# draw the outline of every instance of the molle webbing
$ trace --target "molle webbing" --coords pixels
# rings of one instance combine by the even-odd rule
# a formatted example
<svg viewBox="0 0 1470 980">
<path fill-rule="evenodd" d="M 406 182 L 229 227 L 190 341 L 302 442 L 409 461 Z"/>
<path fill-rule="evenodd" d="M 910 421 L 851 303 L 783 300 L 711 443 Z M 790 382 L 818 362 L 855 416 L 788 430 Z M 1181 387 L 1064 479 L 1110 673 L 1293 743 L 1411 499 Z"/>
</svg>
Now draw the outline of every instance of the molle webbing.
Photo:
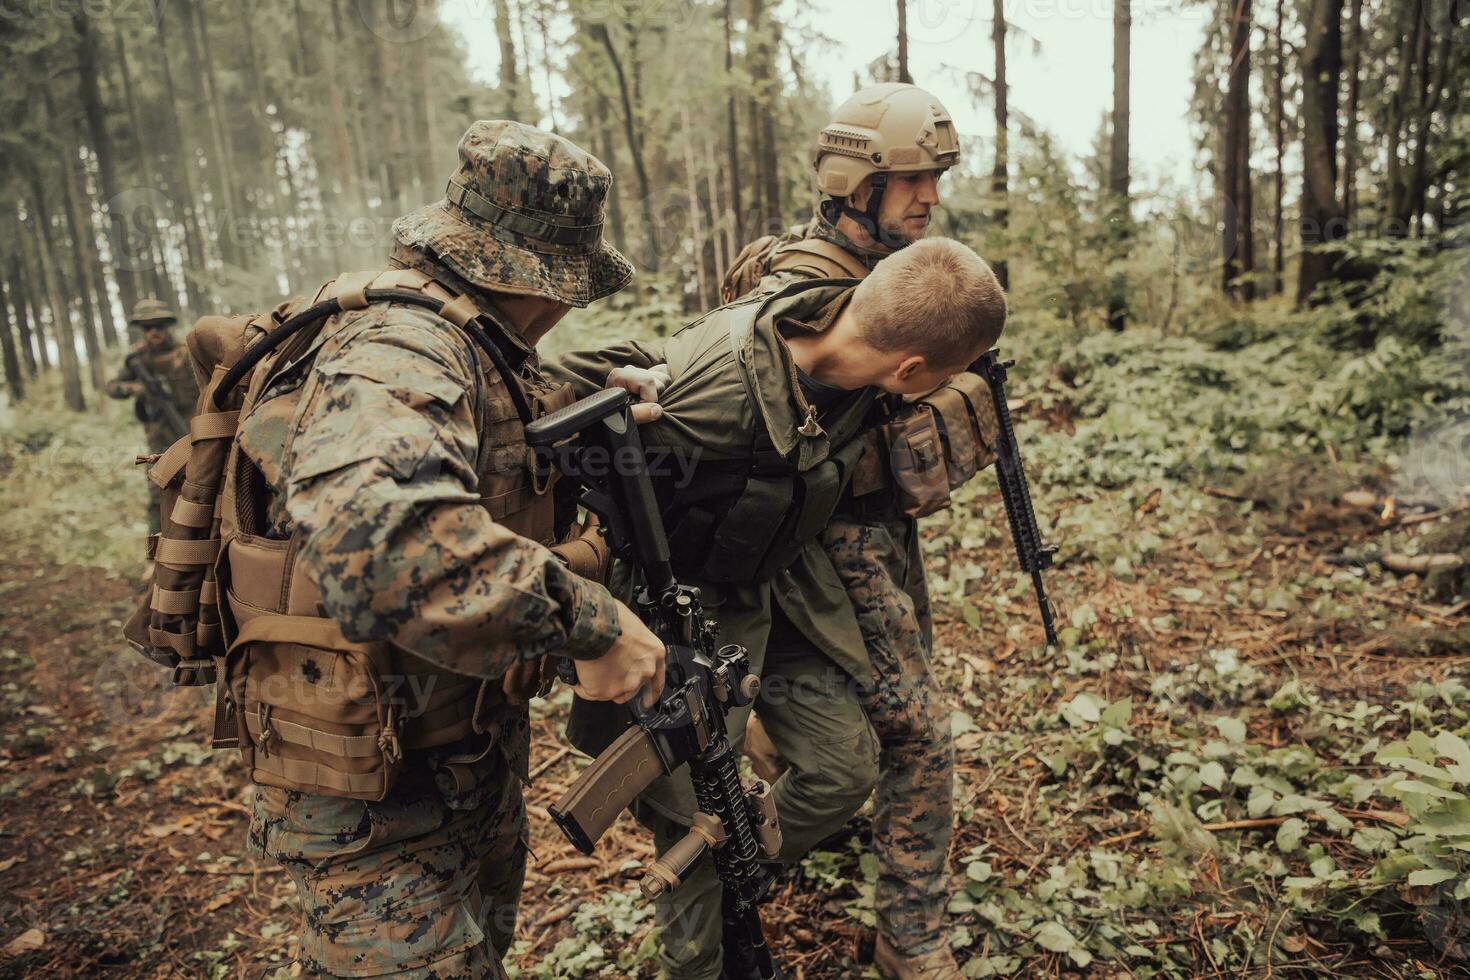
<svg viewBox="0 0 1470 980">
<path fill-rule="evenodd" d="M 872 271 L 861 258 L 834 243 L 821 238 L 805 238 L 779 247 L 770 258 L 770 272 L 796 271 L 811 277 L 829 279 L 863 279 Z"/>
</svg>

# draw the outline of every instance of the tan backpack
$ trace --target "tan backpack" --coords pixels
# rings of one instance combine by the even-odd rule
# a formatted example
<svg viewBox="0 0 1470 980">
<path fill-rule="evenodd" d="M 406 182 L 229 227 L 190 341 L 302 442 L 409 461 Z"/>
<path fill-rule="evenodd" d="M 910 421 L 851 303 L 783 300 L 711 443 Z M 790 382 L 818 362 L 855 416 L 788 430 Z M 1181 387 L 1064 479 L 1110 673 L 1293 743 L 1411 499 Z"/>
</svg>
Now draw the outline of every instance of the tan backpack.
<svg viewBox="0 0 1470 980">
<path fill-rule="evenodd" d="M 507 703 L 512 685 L 539 687 L 539 669 L 490 682 L 446 671 L 383 643 L 353 643 L 321 612 L 316 584 L 295 561 L 298 542 L 264 535 L 259 473 L 236 445 L 236 429 L 274 372 L 307 350 L 322 324 L 339 313 L 390 300 L 427 308 L 467 333 L 490 358 L 503 384 L 490 411 L 526 422 L 572 401 L 568 385 L 523 386 L 486 330 L 476 306 L 417 271 L 395 269 L 345 275 L 322 287 L 310 303 L 287 303 L 268 314 L 202 318 L 186 338 L 202 391 L 189 436 L 150 460 L 149 478 L 163 490 L 162 531 L 148 542 L 155 575 L 149 595 L 124 628 L 130 643 L 151 659 L 173 669 L 176 685 L 217 684 L 214 747 L 239 747 L 254 781 L 304 792 L 380 800 L 394 783 L 406 749 L 446 745 L 487 730 L 496 707 Z M 499 523 L 548 545 L 553 537 L 550 482 L 507 462 L 502 470 L 481 473 L 481 493 Z M 596 537 L 581 536 L 562 550 L 575 571 L 595 578 L 607 556 Z"/>
<path fill-rule="evenodd" d="M 753 291 L 767 275 L 782 272 L 796 272 L 808 278 L 834 279 L 843 278 L 863 279 L 870 271 L 860 259 L 839 246 L 824 239 L 804 237 L 804 229 L 798 228 L 783 236 L 767 235 L 753 241 L 745 246 L 728 268 L 722 281 L 720 294 L 721 304 L 728 304 Z"/>
</svg>

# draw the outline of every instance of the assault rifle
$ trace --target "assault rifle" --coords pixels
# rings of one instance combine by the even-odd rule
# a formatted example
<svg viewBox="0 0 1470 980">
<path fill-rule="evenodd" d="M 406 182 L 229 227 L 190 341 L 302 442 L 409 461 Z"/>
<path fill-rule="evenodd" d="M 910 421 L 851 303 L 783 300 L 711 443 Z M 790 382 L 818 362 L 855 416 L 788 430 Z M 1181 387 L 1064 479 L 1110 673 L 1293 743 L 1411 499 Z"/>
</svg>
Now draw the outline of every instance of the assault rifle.
<svg viewBox="0 0 1470 980">
<path fill-rule="evenodd" d="M 189 433 L 189 424 L 172 402 L 168 385 L 148 368 L 136 354 L 131 354 L 124 360 L 139 380 L 144 390 L 143 401 L 155 418 L 160 418 L 167 424 L 170 443 Z"/>
<path fill-rule="evenodd" d="M 993 348 L 982 356 L 970 369 L 985 378 L 991 395 L 998 424 L 996 470 L 1013 541 L 1022 571 L 1030 574 L 1039 605 L 1046 638 L 1049 645 L 1059 645 L 1051 604 L 1046 594 L 1041 571 L 1050 567 L 1056 548 L 1043 542 L 1035 514 L 1009 410 L 1005 388 L 1008 370 L 1015 361 L 1001 361 Z"/>
<path fill-rule="evenodd" d="M 549 812 L 569 841 L 586 855 L 616 818 L 654 779 L 688 763 L 698 807 L 690 832 L 647 870 L 639 886 L 650 901 L 679 886 L 706 852 L 712 855 L 727 917 L 742 924 L 750 955 L 763 979 L 776 977 L 775 966 L 765 941 L 757 909 L 773 878 L 761 859 L 774 860 L 782 842 L 769 784 L 759 780 L 745 787 L 738 771 L 738 755 L 727 737 L 726 716 L 731 709 L 751 704 L 761 687 L 744 647 L 732 643 L 716 648 L 717 625 L 702 614 L 698 590 L 679 584 L 672 571 L 667 540 L 627 391 L 609 388 L 526 425 L 526 439 L 541 460 L 554 459 L 558 469 L 581 488 L 579 502 L 600 517 L 614 551 L 640 571 L 643 583 L 634 603 L 637 611 L 666 645 L 666 685 L 656 705 L 645 709 L 637 696 L 629 703 L 634 723 L 589 766 Z M 564 680 L 575 683 L 573 663 L 564 659 L 558 664 Z"/>
</svg>

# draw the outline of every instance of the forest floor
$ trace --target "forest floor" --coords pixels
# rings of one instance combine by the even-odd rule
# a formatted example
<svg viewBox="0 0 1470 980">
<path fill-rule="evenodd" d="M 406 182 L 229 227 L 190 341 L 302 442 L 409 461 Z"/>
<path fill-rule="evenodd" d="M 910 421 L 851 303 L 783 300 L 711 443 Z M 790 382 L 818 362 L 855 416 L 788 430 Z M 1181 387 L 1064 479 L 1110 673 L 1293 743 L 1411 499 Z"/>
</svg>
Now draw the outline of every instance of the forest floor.
<svg viewBox="0 0 1470 980">
<path fill-rule="evenodd" d="M 1414 857 L 1417 828 L 1382 751 L 1399 739 L 1465 730 L 1470 643 L 1463 584 L 1389 575 L 1370 557 L 1381 540 L 1469 541 L 1466 512 L 1390 506 L 1384 474 L 1340 466 L 1325 456 L 1301 470 L 1243 477 L 1177 501 L 1170 483 L 1139 493 L 1040 497 L 1044 517 L 1114 498 L 1115 536 L 1146 541 L 1141 557 L 1065 549 L 1048 582 L 1063 613 L 1063 651 L 1044 650 L 1028 580 L 1016 573 L 998 497 L 987 478 L 925 528 L 937 612 L 936 665 L 955 708 L 961 812 L 951 858 L 957 889 L 948 923 L 968 976 L 1221 977 L 1449 977 L 1470 975 L 1470 932 L 1463 905 Z M 127 649 L 119 631 L 141 588 L 132 543 L 142 535 L 140 477 L 125 464 L 137 433 L 118 404 L 78 419 L 45 412 L 0 427 L 0 976 L 261 976 L 289 968 L 299 925 L 290 878 L 245 854 L 248 792 L 235 757 L 206 748 L 211 708 L 203 692 L 169 690 L 165 676 Z M 631 873 L 652 851 L 627 817 L 590 860 L 564 843 L 543 810 L 585 763 L 558 738 L 565 697 L 536 709 L 530 800 L 533 855 L 512 964 L 521 977 L 652 976 L 652 913 L 636 896 Z M 872 953 L 872 868 L 862 816 L 850 835 L 786 874 L 764 914 L 779 957 L 794 978 L 858 977 Z M 1470 758 L 1434 785 L 1451 801 L 1470 785 Z M 1023 408 L 1038 427 L 1068 436 L 1072 420 Z"/>
</svg>

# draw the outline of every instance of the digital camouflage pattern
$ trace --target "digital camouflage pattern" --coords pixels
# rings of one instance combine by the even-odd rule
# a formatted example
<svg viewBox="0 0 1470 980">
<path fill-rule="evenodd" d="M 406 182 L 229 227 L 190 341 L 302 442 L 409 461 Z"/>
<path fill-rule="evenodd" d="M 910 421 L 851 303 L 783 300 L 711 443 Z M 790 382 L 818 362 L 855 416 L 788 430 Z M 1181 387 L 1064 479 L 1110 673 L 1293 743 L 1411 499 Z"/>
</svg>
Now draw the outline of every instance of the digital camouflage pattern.
<svg viewBox="0 0 1470 980">
<path fill-rule="evenodd" d="M 315 571 L 326 612 L 353 642 L 386 640 L 438 666 L 472 677 L 500 677 L 518 661 L 554 652 L 580 659 L 601 656 L 618 634 L 615 605 L 607 589 L 570 573 L 548 549 L 497 524 L 475 490 L 484 467 L 525 466 L 527 457 L 514 413 L 504 414 L 503 380 L 483 372 L 465 334 L 425 310 L 381 304 L 331 320 L 318 339 L 321 351 L 302 368 L 284 371 L 240 426 L 240 446 L 259 467 L 272 492 L 269 521 L 276 535 L 300 528 L 303 557 Z M 298 403 L 307 370 L 320 382 L 308 406 Z M 500 415 L 489 423 L 483 446 L 477 418 Z M 534 374 L 536 362 L 528 359 L 522 371 Z"/>
<path fill-rule="evenodd" d="M 401 245 L 428 250 L 463 279 L 483 288 L 555 299 L 581 308 L 626 286 L 633 276 L 633 266 L 602 236 L 604 203 L 613 178 L 603 163 L 568 140 L 514 121 L 476 121 L 463 136 L 458 147 L 460 165 L 450 180 L 445 200 L 410 213 L 395 223 L 392 236 Z"/>
<path fill-rule="evenodd" d="M 239 447 L 259 469 L 267 486 L 269 535 L 299 539 L 301 560 L 314 575 L 323 610 L 352 641 L 386 641 L 442 671 L 492 680 L 548 652 L 589 659 L 604 654 L 619 634 L 615 603 L 605 587 L 570 573 L 541 541 L 521 537 L 496 520 L 522 503 L 479 494 L 489 476 L 530 467 L 523 432 L 503 379 L 461 330 L 418 307 L 377 304 L 334 317 L 271 383 L 239 426 Z M 479 734 L 444 747 L 410 752 L 401 776 L 381 803 L 258 787 L 250 838 L 257 852 L 280 860 L 296 879 L 305 909 L 301 953 L 305 965 L 328 976 L 494 977 L 503 975 L 496 951 L 509 947 L 524 868 L 524 812 L 518 780 L 526 777 L 530 722 L 526 708 L 486 696 Z M 459 263 L 444 274 L 491 316 L 492 296 L 473 287 L 586 300 L 621 287 L 630 271 L 600 240 L 591 255 L 542 255 L 529 240 L 500 242 L 504 230 L 437 204 L 401 221 L 397 263 L 443 273 L 441 246 Z M 461 168 L 479 192 L 581 227 L 600 217 L 606 183 L 602 166 L 566 141 L 516 124 L 480 122 L 461 140 Z M 519 373 L 530 392 L 542 381 L 533 349 L 505 324 L 501 327 L 523 358 Z M 486 181 L 505 181 L 506 193 Z"/>
<path fill-rule="evenodd" d="M 914 564 L 904 535 L 916 534 L 915 522 L 905 520 L 861 522 L 837 519 L 828 526 L 821 539 L 853 603 L 876 680 L 859 693 L 879 743 L 878 777 L 873 809 L 873 847 L 878 864 L 874 900 L 880 933 L 901 951 L 913 954 L 927 953 L 938 944 L 950 888 L 947 859 L 952 834 L 954 752 L 948 705 L 932 674 L 930 656 L 932 628 L 922 566 Z"/>
<path fill-rule="evenodd" d="M 309 975 L 328 978 L 392 976 L 417 980 L 471 980 L 505 976 L 498 959 L 511 945 L 525 865 L 525 814 L 520 785 L 498 754 L 485 758 L 471 788 L 460 789 L 432 765 L 402 780 L 384 801 L 371 803 L 260 786 L 255 789 L 249 845 L 253 854 L 279 862 L 294 879 L 303 907 L 300 962 Z M 515 737 L 528 738 L 528 728 Z"/>
</svg>

